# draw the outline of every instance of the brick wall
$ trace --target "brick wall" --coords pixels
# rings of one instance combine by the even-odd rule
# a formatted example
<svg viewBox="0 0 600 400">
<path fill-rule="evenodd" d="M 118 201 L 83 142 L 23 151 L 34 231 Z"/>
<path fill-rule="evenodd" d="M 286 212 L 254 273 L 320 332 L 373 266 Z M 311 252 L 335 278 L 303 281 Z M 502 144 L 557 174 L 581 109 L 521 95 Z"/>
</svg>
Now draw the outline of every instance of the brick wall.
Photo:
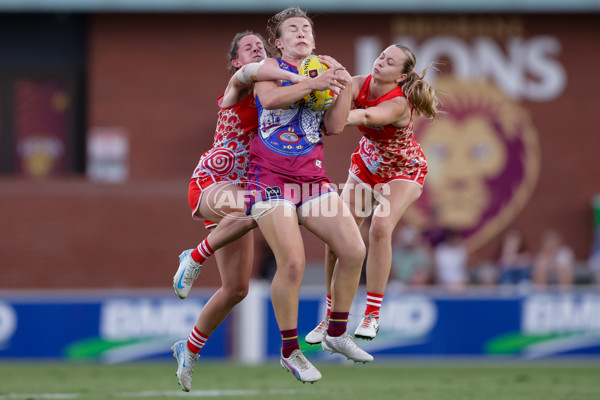
<svg viewBox="0 0 600 400">
<path fill-rule="evenodd" d="M 214 15 L 107 14 L 90 16 L 87 101 L 88 127 L 116 126 L 125 128 L 130 136 L 130 179 L 126 184 L 108 185 L 89 182 L 83 177 L 44 181 L 23 181 L 0 176 L 0 288 L 169 287 L 179 252 L 196 244 L 206 233 L 200 224 L 191 220 L 187 205 L 187 181 L 200 155 L 212 142 L 216 111 L 215 99 L 222 93 L 228 76 L 225 66 L 225 54 L 234 33 L 245 28 L 263 32 L 267 15 L 242 16 Z M 586 16 L 579 16 L 551 32 L 567 43 L 561 56 L 568 68 L 568 87 L 561 99 L 545 104 L 526 104 L 540 136 L 542 163 L 540 178 L 532 198 L 511 226 L 521 229 L 535 248 L 542 230 L 553 226 L 562 231 L 580 259 L 587 257 L 591 238 L 591 197 L 600 191 L 600 159 L 597 155 L 600 144 L 597 128 L 600 124 L 600 101 L 589 95 L 600 92 L 600 84 L 592 69 L 600 61 L 598 53 L 589 51 L 598 28 Z M 333 54 L 345 65 L 354 65 L 353 37 L 370 33 L 389 41 L 387 16 L 349 16 L 345 17 L 349 26 L 366 27 L 350 32 L 340 31 L 333 18 L 317 16 L 319 52 Z M 355 130 L 346 130 L 345 137 L 325 138 L 327 174 L 337 183 L 345 182 L 349 156 L 360 138 Z M 308 262 L 320 264 L 324 245 L 310 235 L 305 235 Z M 530 29 L 537 34 L 548 32 L 553 23 L 544 17 L 531 17 Z M 211 286 L 218 283 L 218 273 L 210 260 L 199 284 Z M 474 260 L 494 256 L 499 240 L 493 240 L 473 255 Z M 260 261 L 263 245 L 258 233 L 256 262 Z"/>
</svg>

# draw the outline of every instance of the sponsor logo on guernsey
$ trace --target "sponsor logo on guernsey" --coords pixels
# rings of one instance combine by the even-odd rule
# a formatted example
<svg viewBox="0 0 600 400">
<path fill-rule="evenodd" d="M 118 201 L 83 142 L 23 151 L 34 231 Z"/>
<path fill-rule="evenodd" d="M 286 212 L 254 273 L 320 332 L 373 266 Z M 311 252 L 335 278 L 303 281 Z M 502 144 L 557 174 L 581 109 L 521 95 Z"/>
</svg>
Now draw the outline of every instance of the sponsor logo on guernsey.
<svg viewBox="0 0 600 400">
<path fill-rule="evenodd" d="M 282 195 L 282 191 L 280 187 L 278 186 L 273 186 L 265 188 L 265 195 L 267 198 L 276 197 L 281 197 Z"/>
<path fill-rule="evenodd" d="M 316 159 L 315 164 L 318 168 L 322 168 L 322 162 L 321 160 L 317 160 Z"/>
</svg>

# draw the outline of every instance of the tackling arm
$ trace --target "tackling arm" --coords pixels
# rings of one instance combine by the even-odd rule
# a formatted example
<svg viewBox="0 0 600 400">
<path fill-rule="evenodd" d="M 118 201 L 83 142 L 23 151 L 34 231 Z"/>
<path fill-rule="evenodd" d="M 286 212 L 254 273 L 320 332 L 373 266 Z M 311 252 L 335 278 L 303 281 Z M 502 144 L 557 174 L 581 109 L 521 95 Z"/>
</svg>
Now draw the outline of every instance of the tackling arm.
<svg viewBox="0 0 600 400">
<path fill-rule="evenodd" d="M 333 103 L 326 111 L 324 115 L 324 119 L 325 133 L 328 135 L 336 135 L 342 132 L 348 117 L 353 98 L 353 87 L 351 78 L 346 70 L 339 70 L 339 74 L 344 76 L 348 79 L 348 83 L 346 85 L 339 93 L 336 97 Z"/>
<path fill-rule="evenodd" d="M 262 81 L 267 81 L 288 80 L 294 83 L 298 83 L 309 78 L 281 69 L 274 63 L 264 60 L 258 63 L 250 63 L 243 66 L 231 77 L 223 97 L 222 105 L 225 107 L 235 104 L 248 94 L 248 92 L 253 86 L 255 82 Z"/>
<path fill-rule="evenodd" d="M 395 98 L 383 102 L 376 106 L 365 109 L 357 109 L 351 110 L 345 125 L 352 126 L 379 126 L 392 125 L 400 127 L 406 126 L 410 120 L 410 109 L 405 98 Z"/>
</svg>

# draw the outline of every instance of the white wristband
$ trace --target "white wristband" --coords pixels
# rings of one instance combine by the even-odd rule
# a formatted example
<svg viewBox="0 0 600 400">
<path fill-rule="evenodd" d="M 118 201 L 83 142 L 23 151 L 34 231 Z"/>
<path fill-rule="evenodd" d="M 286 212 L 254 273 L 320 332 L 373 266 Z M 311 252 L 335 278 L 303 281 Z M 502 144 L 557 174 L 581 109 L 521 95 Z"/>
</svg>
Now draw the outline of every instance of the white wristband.
<svg viewBox="0 0 600 400">
<path fill-rule="evenodd" d="M 237 79 L 241 82 L 245 84 L 250 84 L 257 81 L 258 69 L 264 64 L 265 60 L 258 63 L 250 63 L 243 66 L 236 72 Z"/>
</svg>

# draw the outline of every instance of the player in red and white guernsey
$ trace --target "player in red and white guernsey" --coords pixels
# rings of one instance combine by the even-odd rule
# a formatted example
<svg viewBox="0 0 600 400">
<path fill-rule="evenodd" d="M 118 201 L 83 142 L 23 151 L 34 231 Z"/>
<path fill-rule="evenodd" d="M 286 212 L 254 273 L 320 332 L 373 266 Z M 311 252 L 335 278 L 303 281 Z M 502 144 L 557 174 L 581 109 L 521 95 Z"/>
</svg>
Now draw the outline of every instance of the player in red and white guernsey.
<svg viewBox="0 0 600 400">
<path fill-rule="evenodd" d="M 372 213 L 372 218 L 369 233 L 369 248 L 366 265 L 367 302 L 363 317 L 355 332 L 355 337 L 370 340 L 376 336 L 379 326 L 379 313 L 391 268 L 392 258 L 392 233 L 408 207 L 420 197 L 427 172 L 427 163 L 420 145 L 414 140 L 413 117 L 436 118 L 438 101 L 434 88 L 424 81 L 425 71 L 420 76 L 414 69 L 416 59 L 411 50 L 402 45 L 393 45 L 385 49 L 374 63 L 371 75 L 353 76 L 354 104 L 347 121 L 346 126 L 356 126 L 363 135 L 357 149 L 352 155 L 348 178 L 341 195 L 347 203 L 359 226 Z M 328 308 L 327 314 L 318 326 L 306 336 L 306 342 L 313 344 L 320 343 L 328 323 L 330 312 Z M 337 256 L 329 248 L 326 260 L 326 281 L 329 288 Z M 331 302 L 328 289 L 327 304 Z M 370 206 L 377 203 L 374 211 Z"/>
<path fill-rule="evenodd" d="M 217 100 L 219 111 L 214 141 L 211 149 L 202 155 L 190 181 L 188 197 L 193 219 L 205 219 L 205 226 L 213 231 L 196 248 L 184 251 L 180 256 L 180 264 L 173 280 L 173 288 L 180 298 L 186 298 L 205 259 L 218 249 L 216 257 L 222 285 L 203 308 L 199 317 L 187 340 L 179 341 L 171 348 L 178 362 L 177 376 L 184 392 L 191 389 L 192 375 L 199 353 L 209 336 L 224 320 L 236 304 L 243 300 L 247 293 L 253 265 L 253 238 L 251 233 L 244 234 L 256 226 L 252 218 L 246 216 L 244 197 L 249 163 L 248 159 L 249 145 L 257 133 L 258 117 L 253 91 L 255 80 L 286 79 L 298 82 L 307 78 L 261 63 L 267 56 L 265 39 L 260 35 L 246 30 L 234 36 L 229 54 L 231 77 L 223 95 Z M 225 199 L 241 199 L 241 201 L 221 201 Z M 235 242 L 225 245 L 238 237 Z"/>
</svg>

